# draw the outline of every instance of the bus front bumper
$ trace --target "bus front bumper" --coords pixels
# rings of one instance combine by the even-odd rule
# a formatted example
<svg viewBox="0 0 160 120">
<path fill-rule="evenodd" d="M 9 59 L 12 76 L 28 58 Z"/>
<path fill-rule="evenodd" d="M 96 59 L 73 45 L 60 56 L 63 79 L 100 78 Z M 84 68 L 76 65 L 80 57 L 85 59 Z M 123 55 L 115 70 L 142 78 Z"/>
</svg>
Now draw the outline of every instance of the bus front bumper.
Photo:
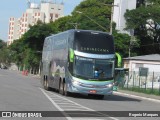
<svg viewBox="0 0 160 120">
<path fill-rule="evenodd" d="M 94 88 L 80 86 L 71 84 L 68 84 L 68 92 L 74 93 L 89 94 L 105 95 L 112 95 L 113 91 L 113 86 L 104 88 L 100 88 L 92 87 Z"/>
</svg>

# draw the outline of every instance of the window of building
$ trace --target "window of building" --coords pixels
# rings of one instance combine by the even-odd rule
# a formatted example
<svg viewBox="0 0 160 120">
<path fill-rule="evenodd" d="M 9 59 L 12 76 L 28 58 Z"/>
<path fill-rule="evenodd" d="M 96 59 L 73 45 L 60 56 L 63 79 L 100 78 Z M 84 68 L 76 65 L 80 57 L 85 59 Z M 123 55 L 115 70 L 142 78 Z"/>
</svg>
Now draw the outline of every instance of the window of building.
<svg viewBox="0 0 160 120">
<path fill-rule="evenodd" d="M 58 14 L 55 14 L 55 17 L 58 18 Z"/>
<path fill-rule="evenodd" d="M 50 13 L 50 20 L 53 20 L 53 13 Z"/>
</svg>

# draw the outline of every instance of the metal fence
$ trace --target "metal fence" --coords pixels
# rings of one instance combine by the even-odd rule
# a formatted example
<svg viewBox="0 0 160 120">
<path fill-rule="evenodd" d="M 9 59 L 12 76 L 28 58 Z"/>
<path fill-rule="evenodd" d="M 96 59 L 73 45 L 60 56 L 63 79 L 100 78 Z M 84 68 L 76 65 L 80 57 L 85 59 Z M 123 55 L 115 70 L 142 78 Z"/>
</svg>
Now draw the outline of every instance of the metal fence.
<svg viewBox="0 0 160 120">
<path fill-rule="evenodd" d="M 146 75 L 148 76 L 140 76 L 139 72 L 133 71 L 127 72 L 129 71 L 125 72 L 124 74 L 120 74 L 122 75 L 118 78 L 120 78 L 123 80 L 119 83 L 119 87 L 123 89 L 127 89 L 135 91 L 140 91 L 148 93 L 152 93 L 160 95 L 160 72 L 150 72 Z"/>
</svg>

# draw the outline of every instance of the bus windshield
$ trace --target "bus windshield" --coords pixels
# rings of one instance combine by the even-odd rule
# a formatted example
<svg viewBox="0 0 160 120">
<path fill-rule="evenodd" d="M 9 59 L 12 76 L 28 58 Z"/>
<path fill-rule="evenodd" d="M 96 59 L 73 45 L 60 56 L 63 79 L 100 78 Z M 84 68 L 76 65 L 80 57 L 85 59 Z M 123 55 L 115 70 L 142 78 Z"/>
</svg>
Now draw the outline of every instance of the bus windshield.
<svg viewBox="0 0 160 120">
<path fill-rule="evenodd" d="M 76 56 L 75 59 L 74 67 L 74 71 L 73 72 L 76 77 L 87 79 L 91 79 L 104 80 L 112 79 L 113 77 L 114 70 L 113 72 L 114 62 L 111 60 L 106 60 L 92 59 L 81 57 Z"/>
</svg>

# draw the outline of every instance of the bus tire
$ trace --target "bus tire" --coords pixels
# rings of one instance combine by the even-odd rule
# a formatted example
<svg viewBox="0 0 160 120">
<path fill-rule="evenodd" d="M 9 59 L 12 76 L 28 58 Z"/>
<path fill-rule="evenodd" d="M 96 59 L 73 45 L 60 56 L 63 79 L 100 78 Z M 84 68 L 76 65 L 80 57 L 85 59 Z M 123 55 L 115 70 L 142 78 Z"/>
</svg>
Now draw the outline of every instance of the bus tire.
<svg viewBox="0 0 160 120">
<path fill-rule="evenodd" d="M 48 91 L 50 90 L 49 83 L 47 77 L 45 77 L 44 82 L 44 89 Z"/>
<path fill-rule="evenodd" d="M 67 85 L 64 81 L 64 96 L 69 96 L 69 92 L 67 90 Z"/>
<path fill-rule="evenodd" d="M 62 96 L 64 92 L 63 82 L 60 78 L 59 88 L 59 92 Z"/>
<path fill-rule="evenodd" d="M 98 99 L 104 99 L 104 95 L 98 95 L 98 97 L 97 95 Z"/>
<path fill-rule="evenodd" d="M 64 95 L 67 96 L 68 96 L 67 87 L 66 83 L 64 81 Z"/>
</svg>

